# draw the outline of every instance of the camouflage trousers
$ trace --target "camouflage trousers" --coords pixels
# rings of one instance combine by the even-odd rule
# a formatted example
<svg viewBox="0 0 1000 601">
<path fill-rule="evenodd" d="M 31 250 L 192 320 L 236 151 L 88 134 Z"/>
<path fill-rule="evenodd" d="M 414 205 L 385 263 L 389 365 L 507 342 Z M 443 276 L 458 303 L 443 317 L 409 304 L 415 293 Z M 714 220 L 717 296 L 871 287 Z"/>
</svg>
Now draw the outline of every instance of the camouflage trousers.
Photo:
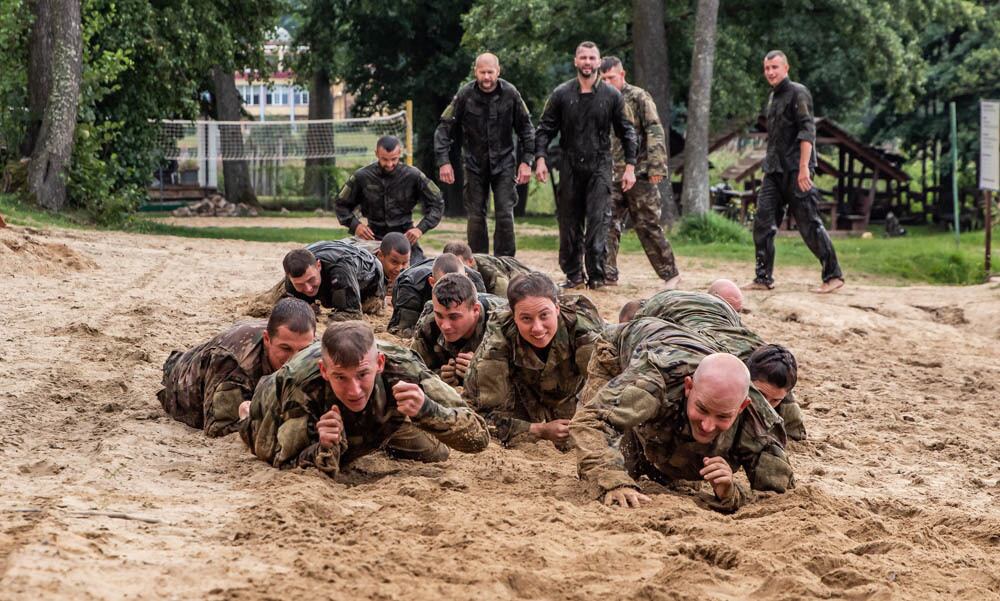
<svg viewBox="0 0 1000 601">
<path fill-rule="evenodd" d="M 419 461 L 427 463 L 440 462 L 447 460 L 449 456 L 449 448 L 430 434 L 422 430 L 408 421 L 391 435 L 382 448 L 392 458 Z"/>
<path fill-rule="evenodd" d="M 611 216 L 608 229 L 607 250 L 605 271 L 607 281 L 615 283 L 618 279 L 617 256 L 619 249 L 621 236 L 627 217 L 631 216 L 633 226 L 648 258 L 656 273 L 661 279 L 668 280 L 676 276 L 678 272 L 671 244 L 666 239 L 662 228 L 659 222 L 661 210 L 661 197 L 657 186 L 642 178 L 627 192 L 622 192 L 620 182 L 613 183 L 612 187 Z"/>
</svg>

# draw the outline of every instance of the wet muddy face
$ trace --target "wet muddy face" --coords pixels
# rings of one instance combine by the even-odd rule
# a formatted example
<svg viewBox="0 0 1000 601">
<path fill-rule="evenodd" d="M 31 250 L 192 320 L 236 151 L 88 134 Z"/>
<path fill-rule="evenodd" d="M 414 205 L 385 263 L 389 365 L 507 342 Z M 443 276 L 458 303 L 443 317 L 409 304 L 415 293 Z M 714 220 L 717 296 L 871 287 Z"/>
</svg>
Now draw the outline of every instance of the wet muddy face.
<svg viewBox="0 0 1000 601">
<path fill-rule="evenodd" d="M 719 398 L 706 394 L 695 385 L 692 377 L 687 377 L 685 383 L 686 405 L 686 411 L 693 437 L 697 442 L 705 444 L 710 443 L 721 433 L 731 428 L 739 413 L 741 400 Z"/>
<path fill-rule="evenodd" d="M 319 260 L 317 263 L 307 268 L 305 272 L 299 277 L 293 277 L 289 276 L 289 279 L 296 291 L 308 297 L 314 297 L 318 293 L 321 283 L 321 270 Z"/>
<path fill-rule="evenodd" d="M 354 366 L 346 366 L 334 363 L 324 354 L 319 363 L 321 376 L 328 382 L 334 394 L 350 411 L 359 412 L 364 410 L 373 391 L 376 377 L 384 370 L 385 356 L 373 347 L 367 356 Z"/>
</svg>

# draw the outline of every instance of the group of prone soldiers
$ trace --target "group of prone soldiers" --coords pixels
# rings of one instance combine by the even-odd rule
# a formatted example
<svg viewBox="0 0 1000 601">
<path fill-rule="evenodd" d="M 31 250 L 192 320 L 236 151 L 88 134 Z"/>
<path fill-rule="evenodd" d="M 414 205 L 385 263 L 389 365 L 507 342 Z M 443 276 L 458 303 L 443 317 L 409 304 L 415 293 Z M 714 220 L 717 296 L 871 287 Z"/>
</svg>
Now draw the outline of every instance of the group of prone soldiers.
<svg viewBox="0 0 1000 601">
<path fill-rule="evenodd" d="M 394 458 L 433 462 L 446 460 L 450 449 L 468 453 L 483 452 L 491 438 L 507 447 L 527 441 L 550 440 L 560 451 L 576 451 L 580 478 L 604 504 L 633 507 L 649 500 L 637 484 L 642 475 L 658 483 L 710 483 L 714 508 L 732 512 L 750 499 L 750 492 L 733 477 L 742 466 L 753 490 L 784 492 L 795 483 L 785 450 L 786 438 L 804 439 L 803 416 L 791 393 L 797 379 L 797 361 L 786 348 L 765 342 L 741 323 L 742 293 L 733 282 L 718 279 L 707 292 L 667 290 L 624 306 L 617 325 L 606 324 L 587 296 L 562 294 L 550 278 L 512 259 L 476 254 L 463 242 L 448 244 L 443 255 L 407 268 L 410 252 L 406 236 L 389 233 L 375 247 L 362 240 L 319 242 L 285 255 L 283 294 L 267 320 L 241 323 L 187 352 L 174 351 L 165 363 L 160 402 L 171 416 L 214 437 L 237 431 L 254 455 L 277 468 L 313 467 L 333 477 L 359 457 L 381 450 Z M 395 330 L 413 338 L 409 349 L 377 339 L 361 314 L 378 312 L 391 288 Z M 325 333 L 315 341 L 317 305 L 331 310 Z"/>
</svg>

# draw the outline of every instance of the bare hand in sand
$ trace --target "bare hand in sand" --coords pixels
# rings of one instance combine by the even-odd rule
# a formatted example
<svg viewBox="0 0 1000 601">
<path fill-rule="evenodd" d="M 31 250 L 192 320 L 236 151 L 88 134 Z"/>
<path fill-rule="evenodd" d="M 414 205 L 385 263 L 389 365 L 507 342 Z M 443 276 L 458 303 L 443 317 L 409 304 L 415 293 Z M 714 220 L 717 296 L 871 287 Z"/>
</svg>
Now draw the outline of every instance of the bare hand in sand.
<svg viewBox="0 0 1000 601">
<path fill-rule="evenodd" d="M 455 360 L 455 366 L 458 377 L 460 380 L 464 381 L 474 353 L 468 352 L 463 353 L 459 353 Z"/>
<path fill-rule="evenodd" d="M 458 380 L 456 374 L 456 364 L 454 359 L 451 359 L 446 365 L 442 365 L 440 375 L 442 380 L 446 383 L 453 386 L 458 384 Z"/>
<path fill-rule="evenodd" d="M 325 448 L 330 448 L 339 444 L 343 430 L 343 422 L 338 407 L 334 406 L 328 412 L 323 415 L 317 423 L 317 430 L 320 445 Z"/>
<path fill-rule="evenodd" d="M 652 501 L 649 497 L 634 489 L 627 487 L 622 487 L 607 492 L 604 497 L 604 505 L 611 506 L 618 505 L 625 508 L 631 507 L 636 508 L 640 507 L 642 503 L 648 503 Z"/>
<path fill-rule="evenodd" d="M 548 422 L 531 424 L 529 431 L 540 438 L 557 442 L 566 440 L 569 436 L 569 426 L 570 420 L 564 419 L 559 419 Z"/>
<path fill-rule="evenodd" d="M 729 497 L 732 491 L 733 483 L 733 474 L 732 469 L 723 457 L 716 456 L 703 459 L 705 467 L 699 471 L 703 478 L 711 484 L 716 495 L 720 499 L 724 499 Z"/>
<path fill-rule="evenodd" d="M 425 394 L 418 384 L 403 381 L 399 381 L 393 386 L 392 391 L 399 411 L 410 418 L 415 417 L 421 409 L 425 400 Z"/>
</svg>

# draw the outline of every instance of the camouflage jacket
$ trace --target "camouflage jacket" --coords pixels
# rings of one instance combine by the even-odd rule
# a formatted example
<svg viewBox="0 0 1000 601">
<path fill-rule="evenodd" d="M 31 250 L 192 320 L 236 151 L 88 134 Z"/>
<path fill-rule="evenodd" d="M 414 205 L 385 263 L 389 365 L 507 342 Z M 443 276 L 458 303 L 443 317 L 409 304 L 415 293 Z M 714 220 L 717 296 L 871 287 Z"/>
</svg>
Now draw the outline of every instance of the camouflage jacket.
<svg viewBox="0 0 1000 601">
<path fill-rule="evenodd" d="M 571 419 L 576 409 L 576 396 L 584 381 L 593 346 L 604 324 L 595 305 L 587 297 L 571 295 L 559 298 L 560 313 L 558 329 L 548 349 L 546 360 L 542 361 L 534 348 L 520 337 L 510 310 L 496 313 L 488 324 L 485 336 L 477 351 L 466 377 L 463 395 L 467 402 L 486 418 L 495 437 L 504 444 L 512 443 L 519 437 L 530 439 L 529 424 L 559 419 Z"/>
<path fill-rule="evenodd" d="M 441 332 L 434 318 L 432 302 L 428 302 L 414 330 L 414 335 L 410 349 L 417 354 L 432 371 L 439 373 L 442 366 L 461 353 L 475 352 L 483 340 L 489 319 L 497 312 L 508 309 L 507 300 L 490 294 L 481 293 L 477 296 L 482 310 L 473 335 L 454 343 L 447 342 Z"/>
<path fill-rule="evenodd" d="M 380 448 L 408 419 L 417 427 L 429 433 L 449 447 L 464 452 L 480 452 L 486 448 L 489 438 L 484 420 L 468 408 L 456 392 L 425 367 L 419 359 L 406 349 L 379 341 L 378 348 L 386 357 L 384 372 L 377 376 L 372 394 L 364 410 L 356 413 L 348 409 L 337 399 L 328 383 L 321 377 L 318 366 L 322 350 L 320 341 L 300 352 L 281 369 L 261 381 L 254 395 L 249 418 L 243 421 L 240 432 L 244 441 L 257 457 L 278 468 L 313 466 L 331 476 L 336 476 L 341 467 Z M 417 417 L 408 418 L 398 411 L 391 389 L 399 381 L 418 383 L 427 396 Z M 316 426 L 318 419 L 334 406 L 338 406 L 344 423 L 344 433 L 338 446 L 326 449 L 319 444 Z"/>
<path fill-rule="evenodd" d="M 636 314 L 636 318 L 647 317 L 656 317 L 688 328 L 706 336 L 710 336 L 717 341 L 725 352 L 733 353 L 745 361 L 764 342 L 756 333 L 744 327 L 738 313 L 724 300 L 714 295 L 702 292 L 673 290 L 667 290 L 654 295 L 647 300 Z"/>
<path fill-rule="evenodd" d="M 516 167 L 514 138 L 513 133 L 517 133 L 520 162 L 533 165 L 534 133 L 529 112 L 518 90 L 511 83 L 498 78 L 496 89 L 488 94 L 480 91 L 475 81 L 464 84 L 442 114 L 434 136 L 434 145 L 437 167 L 451 163 L 450 155 L 456 126 L 461 129 L 463 142 L 463 161 L 466 169 L 479 173 L 497 174 Z"/>
<path fill-rule="evenodd" d="M 510 279 L 517 275 L 529 273 L 534 271 L 513 257 L 497 257 L 487 254 L 477 253 L 473 255 L 476 265 L 476 269 L 482 277 L 487 292 L 506 298 L 506 292 Z"/>
<path fill-rule="evenodd" d="M 381 263 L 375 255 L 358 245 L 345 241 L 319 241 L 305 247 L 317 258 L 321 265 L 321 284 L 316 296 L 309 297 L 296 291 L 287 276 L 284 281 L 286 295 L 301 299 L 309 303 L 319 302 L 323 307 L 349 313 L 360 318 L 363 306 L 368 306 L 370 301 L 380 300 L 385 297 L 387 284 Z M 349 294 L 344 293 L 344 289 L 351 290 Z"/>
<path fill-rule="evenodd" d="M 791 467 L 783 448 L 785 441 L 781 420 L 759 393 L 751 387 L 751 404 L 741 413 L 732 427 L 706 445 L 693 439 L 686 411 L 685 377 L 692 376 L 703 357 L 719 351 L 710 340 L 700 341 L 696 333 L 648 318 L 610 329 L 613 334 L 605 336 L 605 348 L 619 349 L 619 365 L 627 360 L 627 366 L 597 391 L 578 411 L 570 426 L 571 438 L 578 449 L 579 475 L 592 486 L 597 497 L 622 486 L 637 487 L 635 481 L 625 470 L 619 443 L 622 436 L 630 431 L 636 436 L 646 460 L 667 479 L 700 481 L 704 457 L 723 456 L 735 471 L 743 467 L 753 489 L 783 492 L 794 485 Z M 719 500 L 721 509 L 734 510 L 748 501 L 750 493 L 737 484 L 729 498 Z M 657 331 L 664 332 L 659 340 L 654 335 Z"/>
<path fill-rule="evenodd" d="M 423 218 L 416 226 L 424 233 L 436 227 L 442 218 L 444 207 L 443 197 L 439 188 L 417 168 L 399 162 L 391 173 L 385 173 L 376 161 L 360 169 L 353 174 L 338 195 L 335 205 L 335 209 L 339 222 L 353 234 L 361 222 L 354 211 L 359 208 L 362 215 L 367 218 L 369 226 L 376 231 L 401 231 L 413 226 L 413 211 L 418 202 L 422 203 Z"/>
<path fill-rule="evenodd" d="M 411 336 L 425 305 L 432 297 L 432 287 L 429 280 L 433 272 L 434 259 L 430 258 L 411 266 L 399 274 L 393 287 L 392 296 L 393 311 L 388 326 L 389 333 L 403 337 Z M 474 270 L 466 268 L 465 273 L 472 281 L 478 292 L 487 292 L 480 274 Z"/>
<path fill-rule="evenodd" d="M 668 172 L 668 154 L 664 129 L 661 123 L 656 105 L 651 95 L 643 89 L 626 83 L 621 92 L 627 108 L 626 113 L 635 128 L 638 141 L 638 151 L 635 172 L 637 177 L 647 178 L 651 176 L 666 176 Z M 614 180 L 619 182 L 626 166 L 624 151 L 620 141 L 612 135 L 612 153 L 614 165 Z"/>
<path fill-rule="evenodd" d="M 765 174 L 795 172 L 799 170 L 801 154 L 800 142 L 809 141 L 814 145 L 808 162 L 810 170 L 814 170 L 816 166 L 816 156 L 815 141 L 816 135 L 811 96 L 807 88 L 803 85 L 792 81 L 787 77 L 773 89 L 769 97 L 766 110 L 768 140 L 765 158 L 762 164 L 762 169 Z"/>
<path fill-rule="evenodd" d="M 177 350 L 172 352 L 163 367 L 162 389 L 157 392 L 157 397 L 168 414 L 191 427 L 203 429 L 207 435 L 213 437 L 228 434 L 238 429 L 238 407 L 244 401 L 250 400 L 259 379 L 273 372 L 264 349 L 262 337 L 266 327 L 266 320 L 257 320 L 239 323 L 206 342 L 184 352 Z"/>
</svg>

